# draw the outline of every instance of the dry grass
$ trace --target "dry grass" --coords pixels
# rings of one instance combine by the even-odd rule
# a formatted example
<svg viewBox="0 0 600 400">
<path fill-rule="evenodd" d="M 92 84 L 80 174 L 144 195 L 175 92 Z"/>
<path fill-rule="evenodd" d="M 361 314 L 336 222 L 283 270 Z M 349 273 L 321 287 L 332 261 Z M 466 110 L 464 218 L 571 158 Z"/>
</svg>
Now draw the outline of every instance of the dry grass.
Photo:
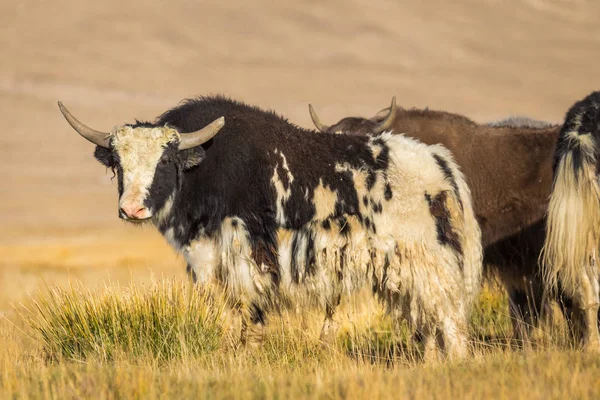
<svg viewBox="0 0 600 400">
<path fill-rule="evenodd" d="M 165 280 L 145 291 L 139 284 L 122 290 L 118 287 L 109 287 L 106 291 L 98 293 L 85 288 L 72 286 L 67 290 L 56 287 L 50 288 L 46 294 L 33 302 L 35 310 L 27 308 L 21 315 L 39 338 L 46 358 L 53 361 L 62 360 L 80 362 L 92 360 L 105 362 L 122 359 L 163 364 L 171 360 L 197 357 L 217 349 L 222 335 L 222 314 L 224 302 L 217 302 L 211 297 L 185 285 Z"/>
<path fill-rule="evenodd" d="M 473 343 L 473 357 L 463 363 L 424 365 L 419 360 L 420 348 L 409 345 L 407 330 L 401 325 L 395 329 L 390 319 L 363 296 L 344 305 L 340 316 L 342 327 L 336 344 L 326 346 L 317 339 L 322 316 L 308 312 L 304 324 L 293 312 L 271 317 L 268 336 L 263 348 L 258 350 L 237 347 L 235 320 L 222 299 L 200 292 L 186 281 L 164 280 L 150 285 L 109 286 L 99 290 L 91 290 L 76 284 L 64 289 L 50 286 L 16 309 L 20 311 L 0 326 L 3 349 L 0 353 L 0 397 L 5 398 L 268 398 L 485 398 L 562 398 L 567 394 L 573 398 L 596 398 L 600 393 L 600 361 L 597 356 L 571 351 L 559 351 L 556 342 L 541 341 L 535 350 L 519 351 L 511 349 L 509 338 L 510 322 L 505 314 L 506 299 L 499 291 L 485 289 L 472 321 L 474 337 L 484 338 Z"/>
</svg>

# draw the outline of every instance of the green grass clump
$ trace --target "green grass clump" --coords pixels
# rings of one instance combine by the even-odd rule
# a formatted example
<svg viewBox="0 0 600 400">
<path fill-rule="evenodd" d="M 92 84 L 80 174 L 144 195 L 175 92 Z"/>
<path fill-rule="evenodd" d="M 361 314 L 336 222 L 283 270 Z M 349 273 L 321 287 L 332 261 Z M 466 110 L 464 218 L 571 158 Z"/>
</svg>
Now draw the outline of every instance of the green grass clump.
<svg viewBox="0 0 600 400">
<path fill-rule="evenodd" d="M 132 285 L 125 289 L 112 287 L 100 293 L 95 293 L 81 286 L 66 289 L 50 288 L 35 301 L 33 309 L 28 309 L 26 320 L 40 338 L 45 355 L 51 360 L 85 361 L 91 359 L 103 362 L 125 359 L 131 362 L 151 360 L 160 364 L 174 360 L 197 358 L 213 351 L 220 346 L 223 335 L 222 313 L 225 303 L 206 293 L 202 293 L 188 282 L 165 280 L 148 288 Z"/>
<path fill-rule="evenodd" d="M 505 291 L 500 288 L 492 288 L 486 285 L 481 292 L 479 297 L 474 306 L 471 316 L 471 327 L 472 337 L 479 341 L 487 343 L 502 343 L 509 339 L 512 334 L 512 323 L 508 311 L 508 299 Z"/>
</svg>

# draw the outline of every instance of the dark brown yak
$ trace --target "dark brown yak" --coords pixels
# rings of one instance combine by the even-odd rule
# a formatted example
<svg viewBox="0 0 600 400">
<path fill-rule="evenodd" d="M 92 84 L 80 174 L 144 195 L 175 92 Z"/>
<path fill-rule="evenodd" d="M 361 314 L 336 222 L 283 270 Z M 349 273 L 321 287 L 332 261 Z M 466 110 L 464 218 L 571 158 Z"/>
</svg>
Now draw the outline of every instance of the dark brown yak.
<svg viewBox="0 0 600 400">
<path fill-rule="evenodd" d="M 506 120 L 485 125 L 479 124 L 461 115 L 440 111 L 413 109 L 408 110 L 395 106 L 395 97 L 390 108 L 383 110 L 371 119 L 348 117 L 331 126 L 322 124 L 311 106 L 308 106 L 314 123 L 320 131 L 337 133 L 352 132 L 363 135 L 388 131 L 405 134 L 418 139 L 427 144 L 441 143 L 449 149 L 464 172 L 467 182 L 471 189 L 476 215 L 481 227 L 483 244 L 485 248 L 484 259 L 489 272 L 495 273 L 504 284 L 509 296 L 509 306 L 515 336 L 523 341 L 530 334 L 527 328 L 537 323 L 538 314 L 542 307 L 543 289 L 537 261 L 544 241 L 544 219 L 552 184 L 552 165 L 554 149 L 561 126 L 521 117 L 513 117 Z"/>
</svg>

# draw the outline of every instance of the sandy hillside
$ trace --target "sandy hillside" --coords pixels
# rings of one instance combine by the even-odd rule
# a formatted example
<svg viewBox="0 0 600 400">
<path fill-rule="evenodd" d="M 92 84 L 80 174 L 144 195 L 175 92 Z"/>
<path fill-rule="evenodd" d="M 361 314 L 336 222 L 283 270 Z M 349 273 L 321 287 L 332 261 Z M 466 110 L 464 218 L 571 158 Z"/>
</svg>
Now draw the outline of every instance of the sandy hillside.
<svg viewBox="0 0 600 400">
<path fill-rule="evenodd" d="M 40 276 L 51 282 L 64 282 L 69 274 L 91 283 L 98 281 L 98 270 L 118 279 L 152 272 L 182 274 L 183 264 L 152 229 L 138 229 L 123 225 L 117 218 L 116 185 L 91 155 L 93 148 L 66 125 L 55 104 L 60 98 L 80 119 L 102 131 L 135 118 L 151 119 L 181 99 L 199 94 L 224 93 L 245 101 L 278 110 L 300 125 L 311 126 L 306 103 L 313 102 L 324 120 L 332 121 L 349 114 L 370 115 L 387 105 L 393 94 L 403 106 L 426 106 L 464 113 L 480 121 L 517 113 L 558 122 L 572 103 L 600 86 L 598 67 L 600 60 L 600 2 L 580 0 L 476 0 L 401 2 L 377 0 L 361 1 L 221 2 L 212 6 L 199 1 L 113 1 L 90 2 L 70 0 L 38 1 L 0 2 L 0 115 L 4 124 L 0 137 L 0 294 L 0 299 L 14 300 L 38 284 Z"/>
</svg>

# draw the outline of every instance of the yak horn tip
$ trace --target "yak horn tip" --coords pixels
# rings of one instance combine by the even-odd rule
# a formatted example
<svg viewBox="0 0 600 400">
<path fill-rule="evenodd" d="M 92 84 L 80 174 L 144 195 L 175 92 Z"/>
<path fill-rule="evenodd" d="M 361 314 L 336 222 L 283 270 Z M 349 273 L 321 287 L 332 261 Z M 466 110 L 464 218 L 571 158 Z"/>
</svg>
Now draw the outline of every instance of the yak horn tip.
<svg viewBox="0 0 600 400">
<path fill-rule="evenodd" d="M 311 104 L 309 102 L 309 113 L 313 122 L 313 123 L 318 130 L 322 132 L 326 132 L 329 128 L 330 127 L 326 125 L 321 122 L 319 118 Z"/>
<path fill-rule="evenodd" d="M 384 131 L 391 129 L 394 123 L 396 112 L 396 96 L 394 95 L 392 99 L 388 114 L 384 119 L 373 131 L 378 134 Z"/>
</svg>

